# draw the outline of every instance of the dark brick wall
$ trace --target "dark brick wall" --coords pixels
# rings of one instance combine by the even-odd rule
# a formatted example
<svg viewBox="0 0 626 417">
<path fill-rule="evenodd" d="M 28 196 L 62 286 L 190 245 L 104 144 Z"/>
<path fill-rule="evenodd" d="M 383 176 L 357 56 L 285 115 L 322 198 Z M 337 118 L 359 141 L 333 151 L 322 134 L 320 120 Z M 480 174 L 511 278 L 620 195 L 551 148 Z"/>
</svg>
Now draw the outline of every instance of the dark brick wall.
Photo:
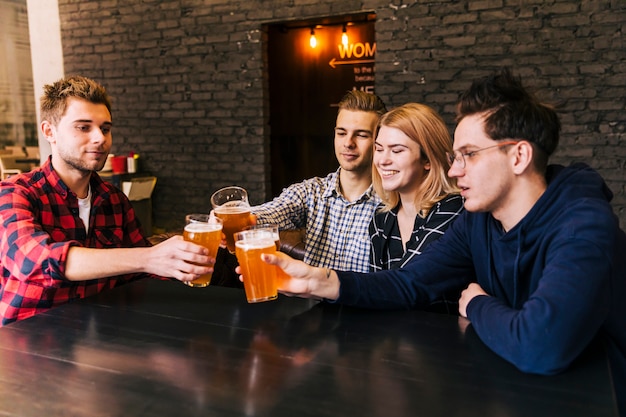
<svg viewBox="0 0 626 417">
<path fill-rule="evenodd" d="M 253 203 L 260 203 L 268 197 L 268 137 L 263 24 L 288 20 L 305 19 L 371 10 L 377 12 L 376 92 L 392 107 L 411 101 L 425 102 L 440 111 L 452 130 L 455 98 L 472 80 L 501 65 L 511 66 L 541 97 L 557 106 L 563 122 L 562 142 L 553 162 L 585 161 L 602 173 L 615 194 L 613 205 L 626 227 L 626 41 L 623 33 L 626 20 L 626 4 L 621 0 L 523 0 L 428 1 L 368 0 L 363 1 L 293 0 L 228 1 L 224 0 L 59 0 L 66 74 L 80 73 L 103 82 L 114 98 L 114 152 L 122 154 L 134 150 L 141 153 L 143 168 L 159 176 L 153 202 L 155 226 L 168 229 L 180 225 L 185 213 L 208 209 L 210 193 L 220 187 L 236 183 L 249 189 Z"/>
</svg>

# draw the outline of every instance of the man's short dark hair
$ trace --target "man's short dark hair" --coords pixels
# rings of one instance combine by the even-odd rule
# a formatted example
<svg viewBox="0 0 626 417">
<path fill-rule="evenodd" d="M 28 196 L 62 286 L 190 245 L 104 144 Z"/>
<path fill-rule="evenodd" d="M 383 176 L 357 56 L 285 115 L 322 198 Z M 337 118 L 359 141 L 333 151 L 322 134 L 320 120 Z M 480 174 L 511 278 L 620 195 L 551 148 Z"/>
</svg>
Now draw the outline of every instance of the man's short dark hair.
<svg viewBox="0 0 626 417">
<path fill-rule="evenodd" d="M 504 68 L 484 78 L 474 81 L 469 89 L 462 94 L 457 103 L 457 123 L 466 116 L 485 113 L 484 126 L 485 132 L 492 140 L 512 139 L 525 140 L 533 144 L 535 151 L 534 165 L 539 171 L 544 172 L 549 157 L 555 150 L 559 141 L 560 122 L 555 110 L 550 106 L 542 103 L 522 85 L 520 77 L 514 76 L 508 68 Z"/>
</svg>

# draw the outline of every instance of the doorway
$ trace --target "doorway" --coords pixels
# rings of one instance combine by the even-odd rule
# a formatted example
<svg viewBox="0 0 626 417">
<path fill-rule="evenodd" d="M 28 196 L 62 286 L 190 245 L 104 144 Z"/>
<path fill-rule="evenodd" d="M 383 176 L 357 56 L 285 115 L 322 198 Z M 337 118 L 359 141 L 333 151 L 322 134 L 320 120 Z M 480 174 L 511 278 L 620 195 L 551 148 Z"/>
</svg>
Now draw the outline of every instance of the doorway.
<svg viewBox="0 0 626 417">
<path fill-rule="evenodd" d="M 269 107 L 271 192 L 273 198 L 289 185 L 314 176 L 325 176 L 338 168 L 333 142 L 338 103 L 347 91 L 355 89 L 374 93 L 374 65 L 376 48 L 375 37 L 375 14 L 371 12 L 313 20 L 273 24 L 267 26 L 268 40 Z M 315 37 L 316 45 L 311 44 L 311 37 Z"/>
</svg>

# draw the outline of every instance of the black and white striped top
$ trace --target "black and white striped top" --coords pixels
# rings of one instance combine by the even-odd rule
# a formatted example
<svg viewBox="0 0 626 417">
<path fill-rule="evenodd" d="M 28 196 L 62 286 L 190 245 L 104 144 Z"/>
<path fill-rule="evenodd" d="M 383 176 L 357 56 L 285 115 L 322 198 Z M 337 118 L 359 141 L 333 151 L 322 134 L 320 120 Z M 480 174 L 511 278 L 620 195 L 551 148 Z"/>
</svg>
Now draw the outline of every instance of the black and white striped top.
<svg viewBox="0 0 626 417">
<path fill-rule="evenodd" d="M 410 260 L 421 253 L 427 245 L 442 236 L 455 219 L 463 211 L 463 198 L 457 194 L 452 194 L 433 205 L 426 218 L 416 217 L 412 234 L 404 249 L 397 220 L 397 214 L 399 206 L 388 212 L 380 212 L 374 215 L 369 227 L 371 245 L 370 258 L 370 271 L 376 271 L 401 268 L 405 266 Z"/>
</svg>

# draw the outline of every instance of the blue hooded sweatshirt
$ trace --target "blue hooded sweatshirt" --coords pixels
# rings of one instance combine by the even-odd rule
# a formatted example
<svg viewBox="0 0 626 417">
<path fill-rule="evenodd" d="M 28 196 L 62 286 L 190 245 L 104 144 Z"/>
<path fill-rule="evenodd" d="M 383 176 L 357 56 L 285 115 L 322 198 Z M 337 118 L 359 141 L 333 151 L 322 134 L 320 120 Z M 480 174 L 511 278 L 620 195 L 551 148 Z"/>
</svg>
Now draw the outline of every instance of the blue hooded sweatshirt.
<svg viewBox="0 0 626 417">
<path fill-rule="evenodd" d="M 418 257 L 404 268 L 367 274 L 337 272 L 341 284 L 338 302 L 362 307 L 377 308 L 422 308 L 434 301 L 442 294 L 465 289 L 470 282 L 477 282 L 490 296 L 476 296 L 467 307 L 467 315 L 481 340 L 492 350 L 524 372 L 552 375 L 566 369 L 596 337 L 604 338 L 607 343 L 616 382 L 623 383 L 626 372 L 626 238 L 610 205 L 612 194 L 598 173 L 584 164 L 575 164 L 569 167 L 549 166 L 547 174 L 548 188 L 522 220 L 506 233 L 490 213 L 463 213 L 440 240 L 433 243 Z"/>
</svg>

